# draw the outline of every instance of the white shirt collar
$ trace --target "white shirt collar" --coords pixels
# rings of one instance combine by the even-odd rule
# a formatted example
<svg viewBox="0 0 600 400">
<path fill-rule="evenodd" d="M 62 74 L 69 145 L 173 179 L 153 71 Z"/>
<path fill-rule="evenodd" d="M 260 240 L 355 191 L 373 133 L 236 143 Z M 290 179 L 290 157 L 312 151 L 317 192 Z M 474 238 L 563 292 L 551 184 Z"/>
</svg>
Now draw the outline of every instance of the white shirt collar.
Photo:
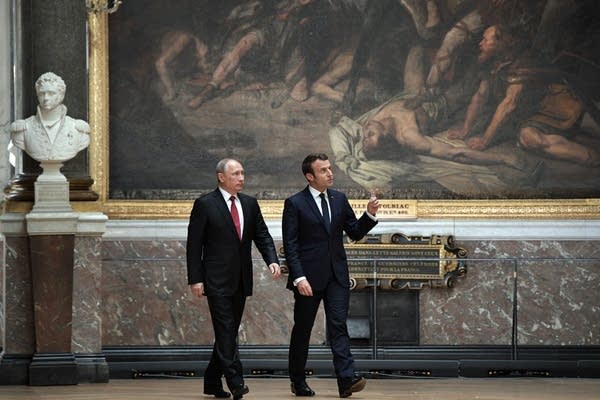
<svg viewBox="0 0 600 400">
<path fill-rule="evenodd" d="M 233 195 L 239 202 L 239 197 L 236 195 L 238 194 L 234 195 L 230 194 L 230 193 L 223 189 L 219 186 L 218 188 L 227 204 L 228 203 L 230 202 L 230 199 Z"/>
<path fill-rule="evenodd" d="M 312 196 L 316 199 L 317 199 L 322 192 L 321 192 L 309 185 L 309 190 Z M 326 199 L 328 197 L 327 190 L 326 190 L 322 193 L 326 193 L 325 194 Z"/>
</svg>

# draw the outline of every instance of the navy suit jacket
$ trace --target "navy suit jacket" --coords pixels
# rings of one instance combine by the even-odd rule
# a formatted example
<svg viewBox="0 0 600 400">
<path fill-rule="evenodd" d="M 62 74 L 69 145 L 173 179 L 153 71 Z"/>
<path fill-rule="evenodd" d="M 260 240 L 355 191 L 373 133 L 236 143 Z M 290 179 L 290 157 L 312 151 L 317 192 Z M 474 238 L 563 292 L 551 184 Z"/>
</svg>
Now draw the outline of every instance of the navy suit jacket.
<svg viewBox="0 0 600 400">
<path fill-rule="evenodd" d="M 217 189 L 196 199 L 190 216 L 186 249 L 188 280 L 189 285 L 203 281 L 205 295 L 233 296 L 241 287 L 243 292 L 247 297 L 252 294 L 253 281 L 252 260 L 251 253 L 253 240 L 267 265 L 278 262 L 277 253 L 271 236 L 265 223 L 258 203 L 255 198 L 239 193 L 237 196 L 241 205 L 244 218 L 244 227 L 241 241 L 234 226 L 229 209 L 220 191 Z"/>
<path fill-rule="evenodd" d="M 331 225 L 328 233 L 322 216 L 307 186 L 304 190 L 292 196 L 285 200 L 282 225 L 284 252 L 289 271 L 287 288 L 293 289 L 293 280 L 305 275 L 313 290 L 324 290 L 332 272 L 339 283 L 345 287 L 350 287 L 350 281 L 346 254 L 343 243 L 343 235 L 344 231 L 352 240 L 359 240 L 378 223 L 364 213 L 358 220 L 347 199 L 346 195 L 338 191 L 328 189 L 328 199 L 331 211 Z"/>
</svg>

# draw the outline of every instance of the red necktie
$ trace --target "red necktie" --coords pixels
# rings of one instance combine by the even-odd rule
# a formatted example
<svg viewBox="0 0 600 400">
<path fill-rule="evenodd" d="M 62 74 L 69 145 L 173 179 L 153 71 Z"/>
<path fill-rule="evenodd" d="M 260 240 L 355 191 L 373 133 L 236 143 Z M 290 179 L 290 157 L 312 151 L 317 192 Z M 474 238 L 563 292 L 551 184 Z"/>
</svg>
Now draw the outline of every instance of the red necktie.
<svg viewBox="0 0 600 400">
<path fill-rule="evenodd" d="M 232 219 L 239 237 L 241 240 L 242 236 L 239 214 L 235 203 L 236 197 L 231 195 L 230 199 L 231 203 L 231 213 Z"/>
</svg>

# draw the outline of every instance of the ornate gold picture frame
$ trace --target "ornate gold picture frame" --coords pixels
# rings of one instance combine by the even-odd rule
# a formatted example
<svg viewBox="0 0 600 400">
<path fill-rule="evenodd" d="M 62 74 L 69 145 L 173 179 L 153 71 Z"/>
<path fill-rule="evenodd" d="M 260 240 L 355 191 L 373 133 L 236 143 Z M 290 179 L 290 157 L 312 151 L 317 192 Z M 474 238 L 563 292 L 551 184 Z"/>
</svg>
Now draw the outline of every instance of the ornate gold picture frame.
<svg viewBox="0 0 600 400">
<path fill-rule="evenodd" d="M 90 174 L 94 181 L 93 189 L 100 195 L 101 210 L 111 218 L 122 219 L 187 219 L 192 205 L 192 200 L 118 200 L 109 198 L 109 95 L 109 50 L 108 15 L 90 12 L 88 16 L 89 26 L 89 120 L 92 131 L 89 152 L 89 166 Z M 382 204 L 388 211 L 382 219 L 412 219 L 416 218 L 443 219 L 502 219 L 600 219 L 600 198 L 583 198 L 581 199 L 523 199 L 501 200 L 430 200 L 426 199 L 406 200 L 394 200 L 382 199 Z M 283 200 L 261 200 L 261 206 L 266 219 L 280 219 L 283 207 Z M 353 200 L 353 206 L 363 208 L 366 200 Z"/>
</svg>

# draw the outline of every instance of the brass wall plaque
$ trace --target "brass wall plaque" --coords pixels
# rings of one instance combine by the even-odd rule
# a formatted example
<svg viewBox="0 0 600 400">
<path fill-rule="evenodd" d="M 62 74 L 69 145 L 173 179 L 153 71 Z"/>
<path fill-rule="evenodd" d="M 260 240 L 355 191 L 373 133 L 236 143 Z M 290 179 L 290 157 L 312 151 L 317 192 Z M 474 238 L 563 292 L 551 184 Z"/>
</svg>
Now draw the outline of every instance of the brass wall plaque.
<svg viewBox="0 0 600 400">
<path fill-rule="evenodd" d="M 467 272 L 466 258 L 468 253 L 465 249 L 455 246 L 453 236 L 407 236 L 400 233 L 368 235 L 359 242 L 349 242 L 345 245 L 350 273 L 351 290 L 358 290 L 376 287 L 385 290 L 414 289 L 452 287 L 458 277 L 464 277 Z M 288 272 L 283 260 L 284 272 Z M 283 248 L 279 253 L 283 257 Z"/>
</svg>

